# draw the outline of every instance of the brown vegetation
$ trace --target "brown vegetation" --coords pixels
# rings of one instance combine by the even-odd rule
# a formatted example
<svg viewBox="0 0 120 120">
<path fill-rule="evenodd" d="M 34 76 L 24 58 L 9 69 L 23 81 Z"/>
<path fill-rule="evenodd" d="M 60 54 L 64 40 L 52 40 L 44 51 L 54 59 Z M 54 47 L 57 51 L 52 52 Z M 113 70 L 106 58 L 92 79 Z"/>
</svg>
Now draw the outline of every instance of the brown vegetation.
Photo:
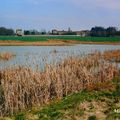
<svg viewBox="0 0 120 120">
<path fill-rule="evenodd" d="M 61 40 L 57 39 L 59 40 L 55 39 L 57 40 L 53 39 L 55 40 L 42 41 L 30 42 L 21 41 L 3 40 L 4 41 L 0 40 L 0 46 L 67 46 L 77 44 L 102 44 L 105 45 L 103 44 L 116 45 L 120 45 L 120 42 L 97 42 L 83 41 L 69 40 Z"/>
<path fill-rule="evenodd" d="M 29 42 L 22 41 L 18 41 L 6 40 L 4 41 L 0 40 L 0 46 L 66 46 L 67 44 L 67 46 L 76 44 L 79 42 L 75 41 L 68 41 L 66 42 L 62 40 L 55 40 L 41 41 L 31 42 L 27 41 Z"/>
<path fill-rule="evenodd" d="M 101 54 L 97 53 L 96 53 L 92 55 L 89 55 L 83 58 L 75 57 L 70 57 L 61 62 L 56 65 L 55 66 L 46 64 L 44 71 L 39 71 L 38 69 L 34 70 L 28 67 L 20 66 L 18 67 L 5 69 L 4 71 L 0 71 L 0 83 L 1 93 L 0 106 L 1 106 L 0 110 L 0 114 L 12 114 L 15 112 L 29 108 L 35 106 L 41 106 L 41 105 L 49 103 L 52 99 L 60 99 L 72 93 L 75 93 L 80 91 L 86 89 L 90 88 L 98 83 L 100 84 L 109 81 L 115 77 L 115 76 L 120 75 L 120 69 L 110 63 L 103 60 Z"/>
<path fill-rule="evenodd" d="M 120 62 L 120 50 L 113 50 L 109 51 L 105 51 L 103 54 L 105 60 L 108 60 L 112 62 Z"/>
<path fill-rule="evenodd" d="M 0 54 L 0 60 L 4 60 L 8 61 L 9 60 L 15 56 L 13 53 L 7 52 L 3 52 L 1 53 Z"/>
</svg>

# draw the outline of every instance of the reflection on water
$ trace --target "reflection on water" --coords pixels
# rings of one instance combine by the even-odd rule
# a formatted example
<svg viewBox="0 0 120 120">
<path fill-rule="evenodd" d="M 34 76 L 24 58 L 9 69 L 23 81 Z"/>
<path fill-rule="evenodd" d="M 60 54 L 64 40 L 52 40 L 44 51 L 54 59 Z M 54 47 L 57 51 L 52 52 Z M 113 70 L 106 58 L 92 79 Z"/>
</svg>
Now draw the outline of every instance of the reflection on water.
<svg viewBox="0 0 120 120">
<path fill-rule="evenodd" d="M 74 55 L 81 56 L 85 54 L 87 54 L 96 51 L 100 51 L 102 52 L 106 50 L 113 50 L 120 49 L 120 45 L 88 45 L 78 44 L 80 45 L 70 46 L 1 46 L 0 48 L 0 52 L 13 52 L 17 56 L 9 61 L 0 61 L 0 69 L 10 66 L 17 65 L 27 65 L 32 67 L 37 65 L 43 68 L 45 62 L 46 63 L 51 63 L 53 64 L 67 57 L 68 56 Z"/>
</svg>

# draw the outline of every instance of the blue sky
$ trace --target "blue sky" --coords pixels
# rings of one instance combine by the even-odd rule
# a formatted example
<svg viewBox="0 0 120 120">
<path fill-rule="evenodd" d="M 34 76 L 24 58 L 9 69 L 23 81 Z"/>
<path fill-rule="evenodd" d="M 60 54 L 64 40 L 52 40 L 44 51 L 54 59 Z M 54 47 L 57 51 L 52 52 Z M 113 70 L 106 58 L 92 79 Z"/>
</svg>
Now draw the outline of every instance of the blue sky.
<svg viewBox="0 0 120 120">
<path fill-rule="evenodd" d="M 35 29 L 39 30 L 43 29 L 50 30 L 55 28 L 58 29 L 68 29 L 69 26 L 70 28 L 74 30 L 89 29 L 94 26 L 105 26 L 103 27 L 114 26 L 120 28 L 120 0 L 0 0 L 0 26 L 3 26 L 16 29 L 16 28 L 29 29 Z"/>
</svg>

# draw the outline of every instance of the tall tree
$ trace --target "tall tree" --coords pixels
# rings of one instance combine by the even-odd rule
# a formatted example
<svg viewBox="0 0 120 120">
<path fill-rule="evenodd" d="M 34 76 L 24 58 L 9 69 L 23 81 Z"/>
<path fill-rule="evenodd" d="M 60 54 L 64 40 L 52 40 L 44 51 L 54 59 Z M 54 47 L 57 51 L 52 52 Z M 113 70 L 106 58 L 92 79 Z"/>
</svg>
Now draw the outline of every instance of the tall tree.
<svg viewBox="0 0 120 120">
<path fill-rule="evenodd" d="M 15 34 L 13 29 L 8 29 L 4 27 L 0 27 L 0 35 L 14 35 Z"/>
<path fill-rule="evenodd" d="M 102 37 L 106 36 L 106 29 L 103 27 L 93 27 L 90 32 L 91 36 Z"/>
<path fill-rule="evenodd" d="M 115 27 L 109 27 L 106 29 L 107 35 L 108 36 L 115 36 L 117 33 L 117 28 Z"/>
</svg>

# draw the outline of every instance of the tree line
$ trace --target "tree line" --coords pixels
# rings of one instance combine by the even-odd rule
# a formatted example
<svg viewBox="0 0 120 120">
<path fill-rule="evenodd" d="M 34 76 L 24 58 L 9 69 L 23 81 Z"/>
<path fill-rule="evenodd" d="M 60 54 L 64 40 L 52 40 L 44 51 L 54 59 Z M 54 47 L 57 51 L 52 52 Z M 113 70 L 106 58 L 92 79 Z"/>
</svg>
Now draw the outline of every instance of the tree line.
<svg viewBox="0 0 120 120">
<path fill-rule="evenodd" d="M 11 35 L 15 35 L 15 33 L 13 29 L 9 29 L 4 27 L 0 27 L 0 35 L 3 36 Z"/>
<path fill-rule="evenodd" d="M 90 36 L 99 37 L 107 37 L 120 36 L 120 31 L 115 27 L 110 27 L 106 28 L 102 27 L 93 27 L 90 31 Z"/>
<path fill-rule="evenodd" d="M 91 30 L 89 30 L 89 34 L 87 34 L 87 36 L 98 37 L 109 37 L 120 36 L 120 30 L 119 30 L 115 27 L 111 27 L 105 28 L 100 26 L 96 26 L 96 27 L 91 28 Z M 49 31 L 50 32 L 46 32 L 46 30 L 41 30 L 41 32 L 39 32 L 36 30 L 31 30 L 33 31 L 29 30 L 25 30 L 23 31 L 24 35 L 33 35 L 48 34 L 53 34 Z M 14 30 L 12 29 L 7 28 L 3 27 L 0 27 L 0 34 L 1 36 L 14 35 L 16 34 Z M 66 34 L 69 35 L 75 35 L 75 32 L 73 31 L 69 31 L 71 32 L 65 33 L 66 36 Z"/>
<path fill-rule="evenodd" d="M 44 29 L 40 31 L 40 32 L 36 30 L 24 30 L 24 35 L 45 35 L 49 33 L 45 31 L 47 30 Z"/>
</svg>

